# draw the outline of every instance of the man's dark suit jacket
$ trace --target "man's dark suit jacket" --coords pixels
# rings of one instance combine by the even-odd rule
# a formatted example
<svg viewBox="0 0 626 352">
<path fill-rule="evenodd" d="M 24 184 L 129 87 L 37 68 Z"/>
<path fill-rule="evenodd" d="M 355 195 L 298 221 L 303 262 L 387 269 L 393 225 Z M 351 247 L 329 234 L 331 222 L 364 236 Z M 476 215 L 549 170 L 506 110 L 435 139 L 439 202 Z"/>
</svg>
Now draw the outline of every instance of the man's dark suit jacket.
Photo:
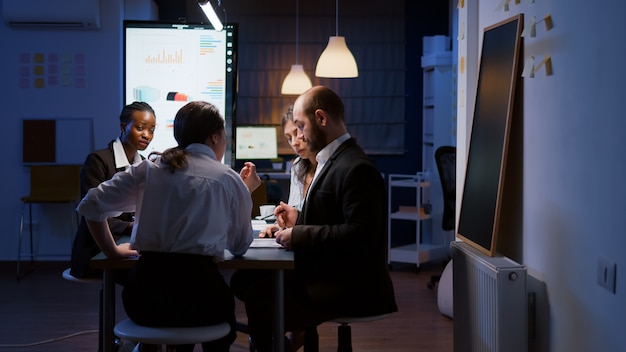
<svg viewBox="0 0 626 352">
<path fill-rule="evenodd" d="M 392 283 L 389 275 L 387 261 L 387 197 L 382 175 L 352 137 L 343 143 L 329 159 L 309 190 L 309 194 L 292 233 L 292 247 L 294 252 L 296 288 L 300 290 L 300 298 L 310 307 L 341 316 L 366 316 L 383 314 L 397 311 Z"/>
<path fill-rule="evenodd" d="M 95 151 L 89 154 L 81 170 L 80 183 L 81 198 L 85 196 L 89 189 L 96 187 L 101 183 L 112 178 L 115 173 L 123 170 L 123 168 L 116 169 L 113 148 L 113 141 L 110 141 L 107 148 Z M 76 277 L 94 277 L 101 276 L 101 272 L 89 268 L 89 263 L 90 259 L 101 251 L 92 236 L 83 217 L 82 217 L 73 243 L 71 259 L 71 274 Z M 109 226 L 113 235 L 119 236 L 126 235 L 130 235 L 128 228 L 129 223 L 132 222 L 133 213 L 124 213 L 117 217 L 108 219 Z"/>
</svg>

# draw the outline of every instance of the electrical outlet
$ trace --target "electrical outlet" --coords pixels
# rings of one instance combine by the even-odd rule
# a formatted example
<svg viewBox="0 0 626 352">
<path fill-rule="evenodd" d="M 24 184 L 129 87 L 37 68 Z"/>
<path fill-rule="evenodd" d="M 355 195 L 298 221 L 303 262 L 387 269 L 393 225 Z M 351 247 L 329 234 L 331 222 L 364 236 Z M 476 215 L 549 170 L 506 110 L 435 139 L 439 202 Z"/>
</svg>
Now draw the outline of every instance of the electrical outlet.
<svg viewBox="0 0 626 352">
<path fill-rule="evenodd" d="M 598 262 L 597 277 L 597 281 L 599 285 L 605 288 L 610 292 L 615 293 L 616 279 L 616 263 L 610 261 L 606 258 L 600 257 Z"/>
</svg>

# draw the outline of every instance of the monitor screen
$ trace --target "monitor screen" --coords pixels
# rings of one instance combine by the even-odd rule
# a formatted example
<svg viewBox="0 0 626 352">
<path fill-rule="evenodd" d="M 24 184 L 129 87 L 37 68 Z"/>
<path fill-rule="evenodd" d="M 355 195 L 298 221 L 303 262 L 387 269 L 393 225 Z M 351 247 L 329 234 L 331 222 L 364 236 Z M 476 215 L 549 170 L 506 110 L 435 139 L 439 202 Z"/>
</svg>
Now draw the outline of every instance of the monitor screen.
<svg viewBox="0 0 626 352">
<path fill-rule="evenodd" d="M 151 105 L 155 111 L 157 122 L 154 139 L 142 155 L 146 156 L 153 151 L 162 152 L 166 149 L 177 145 L 173 135 L 173 122 L 176 112 L 189 101 L 202 100 L 213 103 L 224 117 L 227 139 L 232 139 L 232 124 L 235 106 L 236 89 L 237 25 L 227 23 L 222 31 L 216 31 L 210 24 L 176 23 L 149 21 L 133 21 L 125 20 L 124 25 L 124 101 L 126 105 L 134 101 L 144 101 Z M 227 143 L 227 148 L 223 162 L 232 166 L 232 152 L 230 143 Z"/>
<path fill-rule="evenodd" d="M 247 160 L 270 159 L 278 158 L 277 137 L 276 126 L 237 126 L 235 136 L 235 154 L 237 160 Z"/>
</svg>

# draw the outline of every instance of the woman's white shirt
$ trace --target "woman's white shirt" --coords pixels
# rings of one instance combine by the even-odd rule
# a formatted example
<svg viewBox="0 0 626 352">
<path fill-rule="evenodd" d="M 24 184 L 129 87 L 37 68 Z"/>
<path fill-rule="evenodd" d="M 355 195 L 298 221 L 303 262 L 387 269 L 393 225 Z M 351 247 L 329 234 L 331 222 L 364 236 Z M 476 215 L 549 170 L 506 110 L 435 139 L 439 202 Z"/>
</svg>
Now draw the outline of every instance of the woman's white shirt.
<svg viewBox="0 0 626 352">
<path fill-rule="evenodd" d="M 304 184 L 299 180 L 297 175 L 304 166 L 300 157 L 296 157 L 291 168 L 290 186 L 289 193 L 288 204 L 294 207 L 299 210 L 301 210 L 304 202 L 303 194 L 304 188 Z"/>
<path fill-rule="evenodd" d="M 141 162 L 142 158 L 138 152 L 135 153 L 132 163 L 129 163 L 122 143 L 119 137 L 113 142 L 112 146 L 116 169 L 123 169 L 121 168 L 128 169 L 131 164 L 135 164 Z"/>
<path fill-rule="evenodd" d="M 135 212 L 135 223 L 131 237 L 131 247 L 140 251 L 170 252 L 209 255 L 223 260 L 224 249 L 228 249 L 233 255 L 244 255 L 252 241 L 253 235 L 250 218 L 252 203 L 250 193 L 238 173 L 217 160 L 213 150 L 203 144 L 191 144 L 186 149 L 188 153 L 188 167 L 171 173 L 158 159 L 154 162 L 146 160 L 129 168 L 126 172 L 120 172 L 111 179 L 90 190 L 76 209 L 87 219 L 100 222 L 124 212 Z"/>
</svg>

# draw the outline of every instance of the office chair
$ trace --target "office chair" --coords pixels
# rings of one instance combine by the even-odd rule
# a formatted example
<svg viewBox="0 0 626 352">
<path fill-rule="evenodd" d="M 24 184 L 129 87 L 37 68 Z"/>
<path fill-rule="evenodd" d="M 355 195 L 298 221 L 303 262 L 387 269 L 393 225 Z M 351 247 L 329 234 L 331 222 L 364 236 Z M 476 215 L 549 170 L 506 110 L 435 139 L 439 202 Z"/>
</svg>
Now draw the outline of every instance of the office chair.
<svg viewBox="0 0 626 352">
<path fill-rule="evenodd" d="M 435 152 L 435 160 L 442 188 L 443 200 L 443 209 L 442 222 L 441 226 L 444 231 L 451 231 L 455 229 L 455 215 L 456 193 L 456 147 L 452 146 L 440 146 Z M 433 275 L 428 283 L 428 288 L 434 288 L 442 275 Z"/>
<path fill-rule="evenodd" d="M 34 165 L 30 167 L 30 195 L 21 198 L 22 203 L 21 212 L 18 244 L 17 263 L 17 277 L 18 281 L 33 270 L 34 266 L 33 231 L 32 204 L 37 203 L 65 203 L 69 205 L 70 209 L 71 223 L 72 227 L 78 226 L 78 217 L 75 211 L 76 206 L 80 196 L 80 172 L 81 166 L 77 165 Z M 22 244 L 24 225 L 25 208 L 28 204 L 29 215 L 29 237 L 30 253 L 22 255 Z M 22 256 L 30 256 L 30 271 L 22 274 L 20 268 Z M 73 234 L 77 228 L 70 229 L 70 249 L 72 244 Z"/>
</svg>

